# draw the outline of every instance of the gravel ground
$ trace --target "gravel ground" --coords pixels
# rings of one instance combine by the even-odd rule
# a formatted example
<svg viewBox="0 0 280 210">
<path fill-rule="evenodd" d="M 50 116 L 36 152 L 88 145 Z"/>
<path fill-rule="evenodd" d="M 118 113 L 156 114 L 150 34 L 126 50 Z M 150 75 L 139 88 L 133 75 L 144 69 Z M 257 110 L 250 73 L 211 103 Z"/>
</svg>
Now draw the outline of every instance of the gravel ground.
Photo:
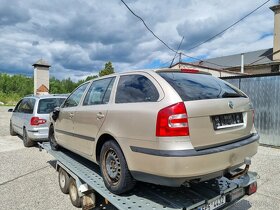
<svg viewBox="0 0 280 210">
<path fill-rule="evenodd" d="M 0 184 L 0 210 L 24 209 L 29 210 L 34 209 L 38 210 L 53 209 L 78 209 L 73 207 L 70 201 L 69 196 L 62 193 L 59 188 L 57 174 L 51 163 L 53 163 L 53 157 L 44 151 L 40 152 L 38 148 L 35 147 L 31 148 L 25 148 L 20 138 L 16 136 L 9 136 L 9 121 L 11 114 L 7 112 L 8 107 L 0 107 Z"/>
<path fill-rule="evenodd" d="M 11 114 L 7 112 L 9 107 L 0 107 L 0 195 L 0 210 L 23 209 L 34 209 L 38 210 L 53 209 L 78 209 L 73 207 L 67 195 L 65 195 L 60 191 L 57 178 L 57 174 L 53 167 L 54 163 L 52 157 L 44 151 L 40 153 L 38 148 L 24 148 L 20 137 L 13 137 L 9 135 L 9 121 Z M 279 177 L 280 171 L 280 150 L 272 148 L 264 147 L 260 146 L 258 154 L 252 159 L 252 165 L 251 170 L 258 172 L 259 176 L 258 183 L 258 192 L 251 196 L 243 199 L 230 208 L 231 210 L 258 209 L 256 210 L 271 209 L 280 209 L 280 181 Z"/>
</svg>

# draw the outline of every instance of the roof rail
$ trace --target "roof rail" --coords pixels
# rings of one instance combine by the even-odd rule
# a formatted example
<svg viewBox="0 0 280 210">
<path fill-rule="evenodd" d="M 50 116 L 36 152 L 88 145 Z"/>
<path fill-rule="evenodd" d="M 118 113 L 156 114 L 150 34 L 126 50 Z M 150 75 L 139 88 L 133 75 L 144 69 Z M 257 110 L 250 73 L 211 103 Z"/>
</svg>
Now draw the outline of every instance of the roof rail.
<svg viewBox="0 0 280 210">
<path fill-rule="evenodd" d="M 56 96 L 69 96 L 70 93 L 67 93 L 63 94 L 51 94 L 49 95 Z"/>
<path fill-rule="evenodd" d="M 212 75 L 211 73 L 195 69 L 188 68 L 176 69 L 169 68 L 165 69 L 158 69 L 154 71 L 159 73 L 162 72 L 175 72 L 186 73 L 201 74 Z"/>
</svg>

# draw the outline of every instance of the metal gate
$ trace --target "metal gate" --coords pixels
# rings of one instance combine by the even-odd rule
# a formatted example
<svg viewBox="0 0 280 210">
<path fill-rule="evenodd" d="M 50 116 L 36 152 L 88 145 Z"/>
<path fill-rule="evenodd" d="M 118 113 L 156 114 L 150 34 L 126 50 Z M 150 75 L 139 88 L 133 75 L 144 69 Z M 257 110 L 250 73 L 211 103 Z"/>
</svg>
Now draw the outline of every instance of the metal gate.
<svg viewBox="0 0 280 210">
<path fill-rule="evenodd" d="M 268 74 L 264 75 L 244 76 L 220 78 L 234 85 L 240 89 L 248 95 L 253 103 L 255 110 L 255 126 L 260 135 L 260 143 L 269 145 L 274 146 L 280 146 L 280 74 Z"/>
</svg>

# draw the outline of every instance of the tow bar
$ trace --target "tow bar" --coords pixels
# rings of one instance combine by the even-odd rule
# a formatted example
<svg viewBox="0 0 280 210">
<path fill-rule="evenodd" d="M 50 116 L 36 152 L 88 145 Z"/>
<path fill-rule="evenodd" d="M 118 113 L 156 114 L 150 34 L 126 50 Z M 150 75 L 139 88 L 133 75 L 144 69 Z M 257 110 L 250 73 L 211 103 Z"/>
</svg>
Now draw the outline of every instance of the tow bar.
<svg viewBox="0 0 280 210">
<path fill-rule="evenodd" d="M 240 168 L 239 170 L 237 169 L 238 171 L 234 173 L 235 172 L 230 172 L 224 175 L 224 176 L 230 180 L 236 179 L 242 176 L 247 173 L 248 173 L 250 165 L 251 165 L 251 159 L 248 157 L 247 157 L 244 159 L 245 167 L 244 169 L 240 171 Z"/>
</svg>

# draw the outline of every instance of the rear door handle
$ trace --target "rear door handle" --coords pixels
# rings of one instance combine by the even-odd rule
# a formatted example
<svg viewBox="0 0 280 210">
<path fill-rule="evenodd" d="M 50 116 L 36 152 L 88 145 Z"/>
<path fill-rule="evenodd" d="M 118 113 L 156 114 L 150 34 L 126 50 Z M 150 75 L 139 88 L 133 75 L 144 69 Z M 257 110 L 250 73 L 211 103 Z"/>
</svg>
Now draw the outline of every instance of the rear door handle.
<svg viewBox="0 0 280 210">
<path fill-rule="evenodd" d="M 99 112 L 97 115 L 97 118 L 100 119 L 104 118 L 105 117 L 103 113 Z"/>
</svg>

